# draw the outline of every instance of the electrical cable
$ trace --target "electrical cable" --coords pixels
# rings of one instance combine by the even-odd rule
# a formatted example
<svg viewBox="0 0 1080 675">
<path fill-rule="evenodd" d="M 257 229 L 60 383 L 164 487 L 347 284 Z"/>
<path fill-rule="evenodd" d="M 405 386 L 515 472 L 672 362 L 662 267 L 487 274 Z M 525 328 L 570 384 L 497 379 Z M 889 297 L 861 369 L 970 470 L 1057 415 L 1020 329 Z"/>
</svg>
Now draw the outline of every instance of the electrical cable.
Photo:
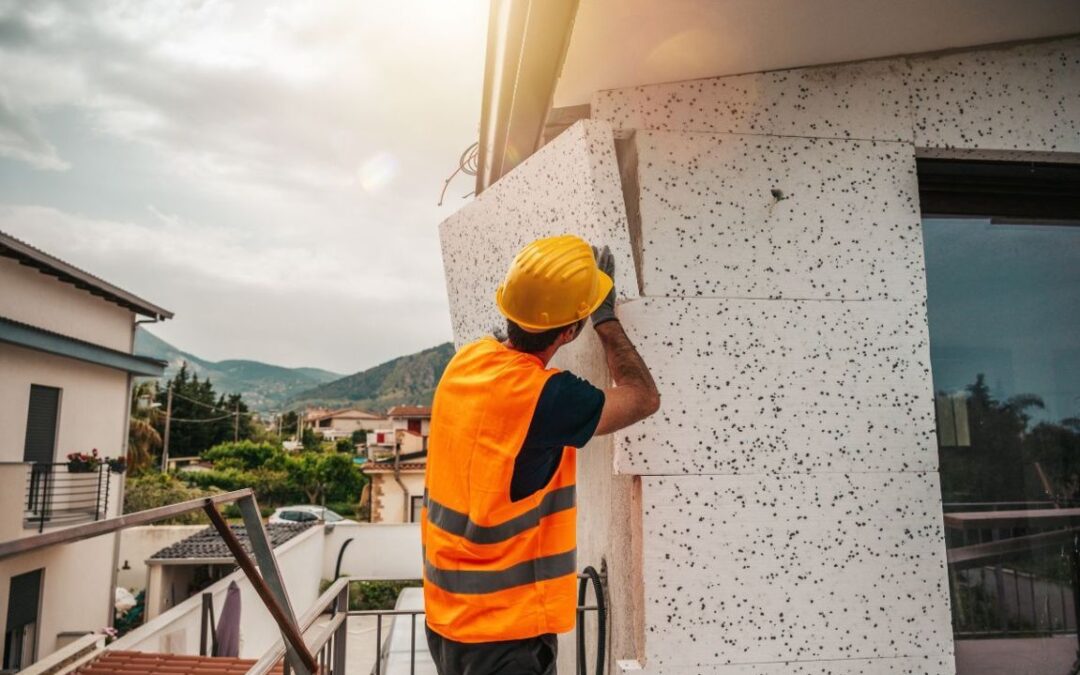
<svg viewBox="0 0 1080 675">
<path fill-rule="evenodd" d="M 173 396 L 219 412 L 227 413 L 230 415 L 254 415 L 254 413 L 248 412 L 241 412 L 229 411 L 228 409 L 206 403 L 178 393 L 174 390 Z"/>
<path fill-rule="evenodd" d="M 444 185 L 438 202 L 438 206 L 442 206 L 446 191 L 451 181 L 455 178 L 458 173 L 462 173 L 472 176 L 476 176 L 478 169 L 478 149 L 479 147 L 478 142 L 470 145 L 460 156 L 458 166 L 452 174 L 444 181 Z M 470 195 L 464 195 L 465 198 Z"/>
<path fill-rule="evenodd" d="M 579 607 L 584 606 L 588 585 L 588 581 L 592 583 L 596 600 L 598 629 L 597 646 L 597 657 L 594 675 L 601 675 L 604 671 L 604 666 L 606 655 L 606 608 L 603 585 L 599 574 L 596 569 L 591 566 L 586 566 L 582 571 L 582 576 L 579 580 L 577 603 Z M 584 611 L 579 609 L 578 614 L 577 647 L 577 665 L 578 675 L 588 675 L 585 655 Z"/>
<path fill-rule="evenodd" d="M 173 422 L 198 423 L 206 423 L 219 421 L 235 417 L 235 414 L 231 413 L 230 414 L 212 418 L 194 419 L 190 419 L 171 417 L 169 421 Z"/>
</svg>

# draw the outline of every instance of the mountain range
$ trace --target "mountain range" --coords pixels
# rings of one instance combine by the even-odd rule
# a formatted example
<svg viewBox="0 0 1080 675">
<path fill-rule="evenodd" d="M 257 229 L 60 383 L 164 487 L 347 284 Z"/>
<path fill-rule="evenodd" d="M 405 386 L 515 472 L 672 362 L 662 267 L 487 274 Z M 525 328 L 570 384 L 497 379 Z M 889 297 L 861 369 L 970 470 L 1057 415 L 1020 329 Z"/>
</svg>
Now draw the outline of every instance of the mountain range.
<svg viewBox="0 0 1080 675">
<path fill-rule="evenodd" d="M 316 368 L 289 368 L 252 360 L 228 360 L 212 362 L 178 348 L 140 327 L 136 334 L 135 353 L 167 361 L 165 378 L 171 378 L 184 363 L 202 379 L 209 378 L 218 393 L 239 393 L 252 410 L 263 412 L 302 408 L 307 405 L 324 405 L 333 406 L 354 405 L 379 411 L 396 404 L 408 403 L 422 405 L 429 405 L 437 382 L 454 352 L 452 344 L 447 343 L 413 354 L 400 357 L 366 370 L 348 376 Z"/>
<path fill-rule="evenodd" d="M 397 404 L 430 405 L 437 384 L 454 352 L 453 345 L 448 342 L 419 352 L 397 358 L 374 367 L 297 393 L 288 399 L 289 408 L 293 408 L 308 404 L 330 406 L 354 405 L 374 411 L 382 411 Z"/>
</svg>

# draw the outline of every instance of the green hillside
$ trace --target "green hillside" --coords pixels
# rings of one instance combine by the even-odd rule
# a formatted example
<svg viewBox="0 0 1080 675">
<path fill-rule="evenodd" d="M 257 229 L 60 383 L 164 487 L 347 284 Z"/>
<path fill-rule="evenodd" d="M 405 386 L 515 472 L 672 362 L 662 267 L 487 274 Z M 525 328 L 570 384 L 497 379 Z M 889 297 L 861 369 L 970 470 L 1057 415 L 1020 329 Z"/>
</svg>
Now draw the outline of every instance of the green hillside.
<svg viewBox="0 0 1080 675">
<path fill-rule="evenodd" d="M 184 362 L 201 379 L 209 378 L 218 392 L 227 394 L 240 393 L 250 408 L 256 411 L 277 411 L 291 395 L 340 378 L 340 374 L 314 368 L 289 368 L 248 360 L 227 360 L 216 362 L 206 360 L 177 348 L 141 327 L 136 333 L 135 353 L 167 361 L 166 377 L 171 378 Z"/>
<path fill-rule="evenodd" d="M 377 411 L 399 404 L 430 405 L 435 388 L 446 366 L 455 352 L 452 343 L 445 343 L 417 353 L 397 358 L 364 371 L 294 394 L 288 401 L 290 407 L 301 407 L 305 405 L 324 405 L 328 406 L 355 405 Z"/>
</svg>

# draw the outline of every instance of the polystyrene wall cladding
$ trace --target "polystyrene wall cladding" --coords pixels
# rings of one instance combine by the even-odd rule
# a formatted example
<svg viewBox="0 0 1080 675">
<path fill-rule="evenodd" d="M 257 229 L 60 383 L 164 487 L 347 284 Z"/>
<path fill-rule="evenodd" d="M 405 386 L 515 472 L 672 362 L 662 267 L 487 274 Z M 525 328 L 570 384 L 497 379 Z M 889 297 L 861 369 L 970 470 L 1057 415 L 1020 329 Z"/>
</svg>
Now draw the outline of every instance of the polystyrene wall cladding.
<svg viewBox="0 0 1080 675">
<path fill-rule="evenodd" d="M 908 93 L 906 89 L 907 62 L 896 60 L 831 67 L 768 72 L 597 92 L 592 100 L 592 118 L 610 121 L 615 128 L 740 133 L 744 134 L 891 140 L 910 140 L 912 136 Z"/>
<path fill-rule="evenodd" d="M 979 150 L 1018 150 L 1042 152 L 1080 152 L 1080 38 L 993 50 L 961 53 L 911 60 L 910 87 L 914 119 L 915 145 L 926 148 L 953 148 Z"/>
<path fill-rule="evenodd" d="M 911 657 L 795 662 L 785 662 L 754 664 L 744 664 L 708 667 L 707 672 L 719 675 L 953 675 L 954 669 L 950 659 L 930 656 L 926 657 Z M 666 675 L 699 675 L 704 671 L 698 666 L 684 667 L 670 666 L 664 668 L 662 672 Z M 647 668 L 633 672 L 643 675 L 650 675 L 658 671 Z"/>
<path fill-rule="evenodd" d="M 637 285 L 612 133 L 609 124 L 584 120 L 573 126 L 441 225 L 440 233 L 455 340 L 458 346 L 505 328 L 505 321 L 494 306 L 494 293 L 516 251 L 535 238 L 575 232 L 594 244 L 609 244 L 616 258 L 616 287 L 622 299 L 637 297 Z M 578 544 L 578 568 L 608 562 L 608 587 L 621 598 L 629 597 L 631 585 L 641 581 L 631 578 L 628 528 L 609 528 L 610 523 L 627 519 L 632 477 L 613 475 L 613 437 L 596 437 L 579 452 L 579 481 L 587 487 L 578 494 L 580 536 Z M 609 381 L 604 355 L 594 331 L 588 325 L 581 337 L 558 352 L 551 366 L 569 370 L 603 388 Z M 633 639 L 624 614 L 612 617 L 609 647 L 621 653 L 629 653 Z M 574 648 L 570 635 L 562 638 L 560 671 L 572 671 Z"/>
<path fill-rule="evenodd" d="M 640 658 L 645 673 L 769 675 L 944 675 L 954 673 L 925 312 L 925 286 L 914 154 L 927 149 L 1080 151 L 1079 39 L 1021 47 L 722 78 L 598 93 L 592 115 L 635 134 L 636 177 L 642 298 L 635 298 L 638 288 L 611 129 L 597 120 L 574 125 L 441 226 L 441 232 L 455 338 L 460 345 L 501 325 L 492 297 L 513 253 L 534 237 L 572 232 L 611 246 L 617 257 L 621 319 L 658 379 L 663 401 L 660 414 L 616 437 L 614 461 L 620 473 L 641 474 L 643 567 L 640 579 L 626 579 L 625 560 L 611 558 L 626 542 L 626 486 L 605 473 L 610 446 L 581 462 L 583 566 L 606 552 L 623 591 L 611 595 L 616 660 Z M 604 383 L 603 361 L 591 332 L 558 356 L 557 364 Z M 628 592 L 635 582 L 643 586 L 645 653 L 630 650 Z"/>
<path fill-rule="evenodd" d="M 857 299 L 909 299 L 921 301 L 926 295 L 914 152 L 911 145 L 891 142 L 692 133 L 638 132 L 635 136 L 640 193 L 642 282 L 644 296 Z"/>
<path fill-rule="evenodd" d="M 505 321 L 498 312 L 494 302 L 495 293 L 513 256 L 526 244 L 539 237 L 575 233 L 593 244 L 610 246 L 616 261 L 616 288 L 621 299 L 637 297 L 637 286 L 611 127 L 607 123 L 587 120 L 578 122 L 441 224 L 440 233 L 454 335 L 457 346 L 505 328 Z"/>
<path fill-rule="evenodd" d="M 938 474 L 932 473 L 823 474 L 808 476 L 733 476 L 647 477 L 643 479 L 645 609 L 648 672 L 727 672 L 712 666 L 732 664 L 931 656 L 939 658 L 952 652 L 944 554 L 941 538 Z"/>
<path fill-rule="evenodd" d="M 787 70 L 596 92 L 592 102 L 592 118 L 610 121 L 616 129 L 642 129 L 908 141 L 921 149 L 1057 152 L 1080 153 L 1080 38 L 1071 38 L 1047 42 L 926 57 L 904 57 L 844 65 Z"/>
<path fill-rule="evenodd" d="M 617 470 L 637 474 L 728 474 L 937 470 L 935 428 L 925 311 L 921 303 L 885 301 L 823 302 L 819 301 L 644 298 L 620 308 L 623 324 L 654 374 L 664 404 L 659 413 L 617 435 Z"/>
</svg>

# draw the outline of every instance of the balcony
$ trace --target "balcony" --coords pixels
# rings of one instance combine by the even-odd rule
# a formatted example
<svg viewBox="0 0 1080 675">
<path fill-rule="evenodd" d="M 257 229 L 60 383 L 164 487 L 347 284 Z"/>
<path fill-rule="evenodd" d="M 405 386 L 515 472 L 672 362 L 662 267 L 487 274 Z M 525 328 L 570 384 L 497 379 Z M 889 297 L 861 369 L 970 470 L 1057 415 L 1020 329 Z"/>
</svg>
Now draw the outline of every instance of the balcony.
<svg viewBox="0 0 1080 675">
<path fill-rule="evenodd" d="M 69 472 L 67 463 L 35 463 L 26 465 L 23 510 L 23 529 L 43 532 L 46 527 L 61 526 L 103 519 L 107 515 L 111 489 L 111 475 L 107 466 L 100 466 L 88 472 Z"/>
</svg>

